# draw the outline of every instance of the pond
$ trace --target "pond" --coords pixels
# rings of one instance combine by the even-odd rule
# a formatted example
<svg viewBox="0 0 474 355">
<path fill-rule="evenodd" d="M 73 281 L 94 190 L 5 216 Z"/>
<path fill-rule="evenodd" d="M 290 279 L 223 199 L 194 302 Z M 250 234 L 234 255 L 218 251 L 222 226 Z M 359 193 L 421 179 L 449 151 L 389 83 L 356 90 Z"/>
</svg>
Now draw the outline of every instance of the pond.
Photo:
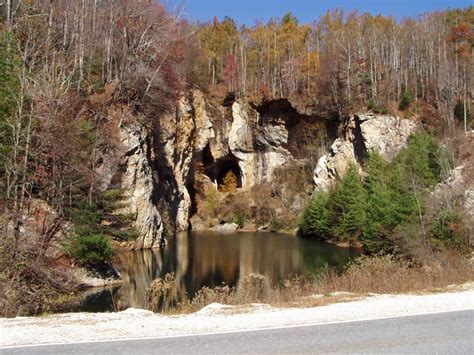
<svg viewBox="0 0 474 355">
<path fill-rule="evenodd" d="M 125 281 L 123 285 L 100 290 L 92 289 L 84 295 L 82 303 L 75 311 L 98 312 L 122 310 L 128 308 L 146 308 L 146 290 L 154 279 L 162 277 L 167 273 L 174 272 L 179 286 L 179 292 L 192 296 L 197 291 L 204 286 L 212 287 L 224 284 L 235 286 L 241 277 L 253 273 L 265 275 L 272 284 L 277 284 L 286 278 L 297 275 L 314 275 L 326 264 L 340 268 L 352 258 L 360 254 L 357 250 L 340 247 L 312 240 L 306 240 L 283 234 L 273 233 L 248 233 L 184 232 L 171 239 L 164 250 L 150 250 L 121 253 L 118 257 L 117 267 Z"/>
</svg>

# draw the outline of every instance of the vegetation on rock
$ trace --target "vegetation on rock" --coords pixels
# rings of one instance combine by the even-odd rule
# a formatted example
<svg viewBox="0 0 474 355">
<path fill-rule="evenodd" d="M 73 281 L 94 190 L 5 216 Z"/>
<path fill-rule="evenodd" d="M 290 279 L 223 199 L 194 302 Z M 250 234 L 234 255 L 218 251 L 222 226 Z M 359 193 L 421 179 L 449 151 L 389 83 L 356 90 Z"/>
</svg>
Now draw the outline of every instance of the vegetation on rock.
<svg viewBox="0 0 474 355">
<path fill-rule="evenodd" d="M 362 243 L 368 253 L 393 252 L 420 259 L 429 247 L 436 249 L 449 247 L 464 251 L 468 250 L 468 236 L 457 201 L 453 198 L 447 210 L 429 214 L 427 210 L 435 203 L 432 188 L 441 178 L 443 149 L 438 148 L 433 137 L 426 133 L 416 133 L 410 137 L 407 147 L 402 150 L 391 164 L 387 162 L 376 152 L 371 152 L 364 163 L 365 176 L 362 182 L 355 166 L 350 166 L 346 174 L 330 192 L 316 192 L 302 215 L 299 228 L 300 235 L 325 240 L 356 242 Z M 414 249 L 419 247 L 418 254 L 413 256 Z"/>
</svg>

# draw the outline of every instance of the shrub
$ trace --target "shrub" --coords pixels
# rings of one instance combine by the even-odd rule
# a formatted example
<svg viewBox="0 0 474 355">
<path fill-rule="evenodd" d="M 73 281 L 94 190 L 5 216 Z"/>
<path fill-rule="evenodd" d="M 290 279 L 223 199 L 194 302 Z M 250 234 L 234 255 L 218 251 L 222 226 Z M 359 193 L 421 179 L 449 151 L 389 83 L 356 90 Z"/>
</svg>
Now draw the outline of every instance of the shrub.
<svg viewBox="0 0 474 355">
<path fill-rule="evenodd" d="M 271 219 L 269 227 L 271 232 L 276 232 L 280 231 L 283 227 L 283 223 L 276 215 L 272 215 L 272 219 Z"/>
<path fill-rule="evenodd" d="M 373 111 L 374 113 L 378 113 L 387 114 L 388 112 L 388 111 L 387 107 L 378 103 L 373 99 L 368 100 L 367 109 Z"/>
<path fill-rule="evenodd" d="M 94 224 L 99 222 L 101 218 L 101 213 L 96 205 L 92 204 L 84 203 L 80 203 L 77 207 L 70 210 L 69 213 L 72 222 L 77 225 L 87 225 Z"/>
<path fill-rule="evenodd" d="M 265 276 L 261 274 L 255 273 L 250 273 L 249 275 L 245 275 L 239 282 L 237 289 L 237 293 L 240 297 L 240 302 L 260 302 L 264 301 L 270 287 L 269 282 Z"/>
<path fill-rule="evenodd" d="M 130 223 L 136 221 L 138 213 L 136 212 L 129 212 L 131 213 L 126 213 L 118 216 L 118 217 L 122 222 L 126 223 Z"/>
<path fill-rule="evenodd" d="M 112 228 L 109 232 L 111 236 L 122 240 L 129 241 L 136 240 L 139 236 L 139 234 L 137 230 L 133 228 L 121 229 L 116 229 Z"/>
<path fill-rule="evenodd" d="M 405 111 L 411 104 L 413 100 L 413 97 L 411 93 L 407 90 L 405 90 L 402 95 L 402 96 L 401 100 L 399 104 L 399 108 L 401 111 Z"/>
<path fill-rule="evenodd" d="M 113 256 L 113 252 L 108 240 L 103 236 L 99 234 L 82 235 L 76 234 L 71 241 L 67 248 L 70 256 L 83 265 L 88 266 L 95 266 L 100 265 L 110 260 Z"/>
<path fill-rule="evenodd" d="M 236 224 L 241 228 L 244 226 L 246 218 L 244 214 L 241 212 L 237 212 L 234 216 L 232 222 Z"/>
<path fill-rule="evenodd" d="M 219 201 L 219 193 L 215 188 L 211 187 L 210 187 L 206 189 L 204 200 L 204 205 L 209 215 L 210 214 L 214 214 L 215 210 L 218 205 Z"/>
<path fill-rule="evenodd" d="M 373 112 L 377 112 L 378 110 L 378 105 L 374 99 L 370 99 L 368 102 L 367 107 L 368 110 L 372 110 Z"/>
<path fill-rule="evenodd" d="M 108 189 L 102 193 L 102 198 L 106 201 L 114 202 L 120 200 L 123 196 L 123 190 L 121 189 Z"/>
<path fill-rule="evenodd" d="M 436 246 L 440 247 L 447 246 L 464 251 L 468 246 L 469 238 L 467 228 L 464 223 L 462 216 L 454 211 L 448 211 L 442 211 L 431 224 L 432 239 L 431 242 Z"/>
<path fill-rule="evenodd" d="M 147 290 L 146 295 L 148 303 L 148 309 L 154 312 L 165 312 L 176 306 L 180 299 L 175 274 L 173 273 L 168 273 L 162 278 L 158 278 L 153 281 L 150 286 Z"/>
</svg>

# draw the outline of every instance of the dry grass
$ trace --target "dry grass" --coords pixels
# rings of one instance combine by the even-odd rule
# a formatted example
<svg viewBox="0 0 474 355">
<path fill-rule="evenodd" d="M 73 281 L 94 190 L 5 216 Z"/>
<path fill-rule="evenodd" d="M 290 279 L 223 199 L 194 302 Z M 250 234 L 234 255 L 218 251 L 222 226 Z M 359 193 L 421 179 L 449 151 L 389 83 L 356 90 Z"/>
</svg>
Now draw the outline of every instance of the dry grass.
<svg viewBox="0 0 474 355">
<path fill-rule="evenodd" d="M 461 284 L 472 281 L 474 268 L 472 262 L 461 256 L 448 254 L 440 254 L 423 266 L 414 265 L 389 255 L 380 255 L 371 257 L 363 256 L 351 263 L 341 275 L 329 267 L 314 279 L 299 277 L 284 281 L 277 287 L 271 287 L 269 281 L 261 274 L 251 274 L 242 278 L 236 288 L 225 285 L 213 288 L 205 287 L 198 291 L 191 300 L 185 295 L 178 295 L 173 289 L 175 284 L 174 275 L 168 275 L 163 279 L 155 281 L 149 291 L 150 310 L 173 314 L 195 312 L 212 303 L 241 306 L 253 303 L 264 303 L 280 307 L 311 307 L 346 301 L 365 296 L 372 293 L 390 294 L 420 292 L 435 292 L 454 284 Z"/>
<path fill-rule="evenodd" d="M 342 291 L 360 294 L 369 293 L 392 293 L 425 292 L 446 287 L 453 284 L 460 284 L 472 281 L 474 268 L 472 262 L 459 255 L 438 253 L 422 266 L 412 264 L 389 255 L 381 255 L 373 257 L 362 256 L 350 264 L 342 275 L 338 275 L 333 271 L 329 269 L 322 274 L 315 290 L 319 293 Z"/>
</svg>

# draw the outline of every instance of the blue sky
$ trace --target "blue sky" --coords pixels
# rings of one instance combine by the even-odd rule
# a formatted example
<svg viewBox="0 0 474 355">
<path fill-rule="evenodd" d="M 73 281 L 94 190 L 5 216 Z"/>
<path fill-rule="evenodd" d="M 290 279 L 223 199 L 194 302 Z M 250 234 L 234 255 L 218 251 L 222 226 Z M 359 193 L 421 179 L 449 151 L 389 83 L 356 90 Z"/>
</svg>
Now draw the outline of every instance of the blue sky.
<svg viewBox="0 0 474 355">
<path fill-rule="evenodd" d="M 337 8 L 347 10 L 357 9 L 361 13 L 369 12 L 375 15 L 379 14 L 392 15 L 399 19 L 409 16 L 415 16 L 422 13 L 435 10 L 443 10 L 449 8 L 463 8 L 473 4 L 473 0 L 395 0 L 334 0 L 330 1 L 312 0 L 183 0 L 164 0 L 169 4 L 179 4 L 184 3 L 186 16 L 191 20 L 197 20 L 204 22 L 216 16 L 221 20 L 225 15 L 234 18 L 239 25 L 245 24 L 250 25 L 254 24 L 255 20 L 259 19 L 265 22 L 272 17 L 281 17 L 290 10 L 302 23 L 307 23 L 317 19 L 328 10 Z"/>
</svg>

